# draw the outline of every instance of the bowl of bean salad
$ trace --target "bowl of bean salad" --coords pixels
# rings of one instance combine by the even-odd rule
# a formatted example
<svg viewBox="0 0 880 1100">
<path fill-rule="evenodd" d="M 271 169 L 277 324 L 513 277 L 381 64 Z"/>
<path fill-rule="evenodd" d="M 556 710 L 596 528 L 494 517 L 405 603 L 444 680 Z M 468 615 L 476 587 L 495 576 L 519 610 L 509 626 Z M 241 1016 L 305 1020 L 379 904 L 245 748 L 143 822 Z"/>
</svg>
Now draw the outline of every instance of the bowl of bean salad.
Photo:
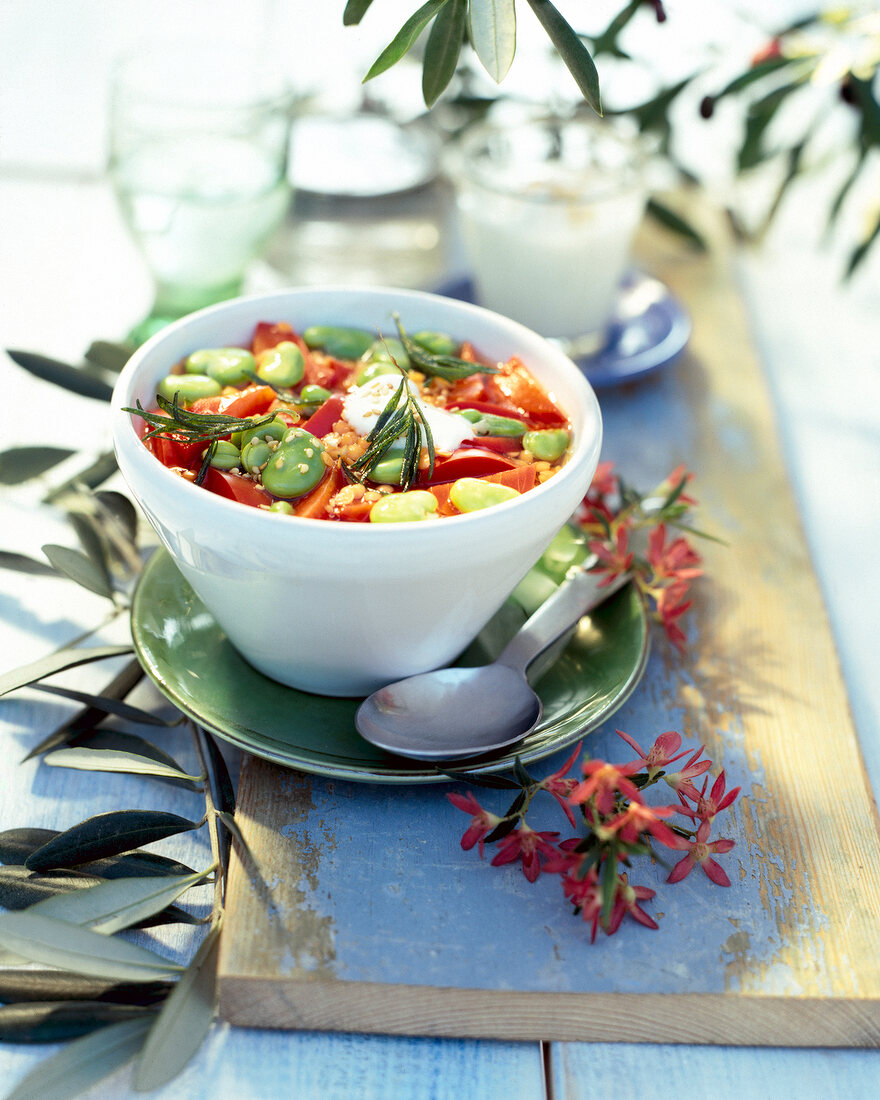
<svg viewBox="0 0 880 1100">
<path fill-rule="evenodd" d="M 113 396 L 113 436 L 119 464 L 130 490 L 178 568 L 244 658 L 268 677 L 298 689 L 328 695 L 359 696 L 391 680 L 450 663 L 494 614 L 581 501 L 598 462 L 602 424 L 596 397 L 578 368 L 557 348 L 521 325 L 476 306 L 436 295 L 392 288 L 329 287 L 286 290 L 244 297 L 199 311 L 167 327 L 137 350 L 122 373 Z"/>
</svg>

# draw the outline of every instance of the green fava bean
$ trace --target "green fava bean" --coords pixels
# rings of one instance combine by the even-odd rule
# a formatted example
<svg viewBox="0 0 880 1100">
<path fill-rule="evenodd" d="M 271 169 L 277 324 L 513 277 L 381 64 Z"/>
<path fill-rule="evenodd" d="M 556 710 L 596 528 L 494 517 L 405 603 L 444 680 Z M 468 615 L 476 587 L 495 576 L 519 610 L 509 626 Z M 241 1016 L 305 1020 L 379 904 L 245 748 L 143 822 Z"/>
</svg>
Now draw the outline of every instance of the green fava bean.
<svg viewBox="0 0 880 1100">
<path fill-rule="evenodd" d="M 206 374 L 217 381 L 222 386 L 239 386 L 249 381 L 255 369 L 255 359 L 249 350 L 234 347 L 200 349 L 192 353 L 186 360 L 186 371 L 195 374 Z"/>
<path fill-rule="evenodd" d="M 400 450 L 393 453 L 387 453 L 372 465 L 367 475 L 368 479 L 376 484 L 391 485 L 400 485 L 403 467 L 403 454 Z"/>
<path fill-rule="evenodd" d="M 438 499 L 431 493 L 425 490 L 412 490 L 406 492 L 389 494 L 383 497 L 373 505 L 370 511 L 370 522 L 390 523 L 395 522 L 411 522 L 429 520 L 438 509 Z"/>
<path fill-rule="evenodd" d="M 176 392 L 179 403 L 188 405 L 199 399 L 216 396 L 221 393 L 222 387 L 219 382 L 205 374 L 186 374 L 184 375 L 169 375 L 159 384 L 158 393 L 169 400 L 173 400 Z"/>
<path fill-rule="evenodd" d="M 210 466 L 224 470 L 230 470 L 239 466 L 241 459 L 241 453 L 235 445 L 229 441 L 221 439 L 217 441 L 210 462 Z"/>
<path fill-rule="evenodd" d="M 431 331 L 421 331 L 413 335 L 412 340 L 430 353 L 436 355 L 452 356 L 457 355 L 458 345 L 448 334 Z"/>
<path fill-rule="evenodd" d="M 524 449 L 538 459 L 544 461 L 554 461 L 561 457 L 569 446 L 570 438 L 569 432 L 564 429 L 545 429 L 525 433 L 522 440 Z"/>
<path fill-rule="evenodd" d="M 399 372 L 393 363 L 389 361 L 376 361 L 368 364 L 361 368 L 357 373 L 355 377 L 355 384 L 359 386 L 363 385 L 382 375 L 396 374 L 399 375 Z"/>
<path fill-rule="evenodd" d="M 454 506 L 461 512 L 471 512 L 483 509 L 513 499 L 521 494 L 511 487 L 475 478 L 460 478 L 452 486 L 450 492 L 450 499 Z"/>
<path fill-rule="evenodd" d="M 321 386 L 312 384 L 301 387 L 298 404 L 314 405 L 318 405 L 322 404 L 332 396 L 330 391 Z"/>
<path fill-rule="evenodd" d="M 303 354 L 299 347 L 291 341 L 283 341 L 260 354 L 256 363 L 256 374 L 262 381 L 281 388 L 289 388 L 300 382 L 304 374 L 305 362 Z"/>
<path fill-rule="evenodd" d="M 377 362 L 395 363 L 401 368 L 405 370 L 409 369 L 410 365 L 409 357 L 400 339 L 390 337 L 385 339 L 375 340 L 365 354 L 364 358 L 368 363 Z"/>
<path fill-rule="evenodd" d="M 312 490 L 323 478 L 328 468 L 322 460 L 324 448 L 319 439 L 302 429 L 295 428 L 290 430 L 263 470 L 262 475 L 263 487 L 275 496 L 288 499 L 300 496 Z"/>
<path fill-rule="evenodd" d="M 247 473 L 254 474 L 260 471 L 269 461 L 274 452 L 267 442 L 261 439 L 253 439 L 242 447 L 240 457 L 242 469 Z"/>
<path fill-rule="evenodd" d="M 294 508 L 287 500 L 279 500 L 273 502 L 269 507 L 269 511 L 286 515 L 294 515 Z"/>
<path fill-rule="evenodd" d="M 303 331 L 303 339 L 309 348 L 319 349 L 335 358 L 345 360 L 358 359 L 365 354 L 374 342 L 373 334 L 363 330 L 334 326 L 311 326 Z"/>
<path fill-rule="evenodd" d="M 240 434 L 239 445 L 242 449 L 249 443 L 255 439 L 262 440 L 269 438 L 280 441 L 290 429 L 290 425 L 278 416 L 275 419 L 257 427 L 243 430 Z"/>
</svg>

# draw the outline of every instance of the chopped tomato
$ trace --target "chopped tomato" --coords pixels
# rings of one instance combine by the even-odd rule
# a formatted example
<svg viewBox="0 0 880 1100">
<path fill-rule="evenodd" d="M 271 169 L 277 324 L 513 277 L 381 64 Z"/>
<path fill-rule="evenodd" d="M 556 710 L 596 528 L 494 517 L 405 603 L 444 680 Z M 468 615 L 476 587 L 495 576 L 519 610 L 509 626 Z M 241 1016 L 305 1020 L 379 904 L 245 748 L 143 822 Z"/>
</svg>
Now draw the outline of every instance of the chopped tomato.
<svg viewBox="0 0 880 1100">
<path fill-rule="evenodd" d="M 502 368 L 500 372 L 487 378 L 486 387 L 487 392 L 503 402 L 508 402 L 527 416 L 546 424 L 563 425 L 567 423 L 566 418 L 546 392 L 531 375 L 522 362 L 516 357 L 512 357 Z"/>
<path fill-rule="evenodd" d="M 456 480 L 463 477 L 480 477 L 506 470 L 515 468 L 515 463 L 494 452 L 475 448 L 461 448 L 447 458 L 438 458 L 435 464 L 433 473 L 429 478 L 427 470 L 423 471 L 419 480 L 424 483 L 433 484 Z"/>
<path fill-rule="evenodd" d="M 515 489 L 520 493 L 525 493 L 534 487 L 537 475 L 534 465 L 526 464 L 515 468 L 488 475 L 483 480 L 508 486 Z"/>
<path fill-rule="evenodd" d="M 275 392 L 270 386 L 253 385 L 235 393 L 221 398 L 218 411 L 223 414 L 240 418 L 265 414 L 276 398 Z"/>
<path fill-rule="evenodd" d="M 339 471 L 334 469 L 309 493 L 301 498 L 294 506 L 295 515 L 306 518 L 327 519 L 327 506 L 332 497 L 344 483 L 344 475 Z"/>
<path fill-rule="evenodd" d="M 202 452 L 208 444 L 202 441 L 190 442 L 180 435 L 157 435 L 145 441 L 147 446 L 163 465 L 170 468 L 174 467 L 189 469 L 197 462 L 201 461 Z"/>
<path fill-rule="evenodd" d="M 343 398 L 338 394 L 327 399 L 302 426 L 306 430 L 318 438 L 322 438 L 332 430 L 333 424 L 341 418 L 343 407 Z"/>
<path fill-rule="evenodd" d="M 259 322 L 256 326 L 251 348 L 252 354 L 256 357 L 262 352 L 272 348 L 282 342 L 296 340 L 296 335 L 290 325 L 284 322 L 278 323 Z"/>
<path fill-rule="evenodd" d="M 255 507 L 271 505 L 274 498 L 265 490 L 249 479 L 229 472 L 209 467 L 206 477 L 202 483 L 203 487 L 216 494 L 243 504 Z"/>
<path fill-rule="evenodd" d="M 456 381 L 451 385 L 447 395 L 447 408 L 464 402 L 479 401 L 485 398 L 484 376 L 475 374 Z M 465 404 L 461 407 L 470 407 Z M 465 358 L 461 354 L 459 358 Z"/>
<path fill-rule="evenodd" d="M 445 516 L 460 514 L 451 502 L 450 495 L 453 482 L 448 482 L 440 484 L 427 486 L 428 490 L 435 496 L 438 502 L 438 515 Z"/>
<path fill-rule="evenodd" d="M 490 450 L 496 453 L 512 453 L 522 449 L 522 444 L 519 437 L 481 436 L 480 437 L 463 441 L 461 447 L 476 447 Z"/>
<path fill-rule="evenodd" d="M 190 411 L 203 414 L 216 414 L 220 411 L 221 403 L 224 399 L 220 394 L 212 397 L 200 398 L 193 402 L 190 407 Z"/>
</svg>

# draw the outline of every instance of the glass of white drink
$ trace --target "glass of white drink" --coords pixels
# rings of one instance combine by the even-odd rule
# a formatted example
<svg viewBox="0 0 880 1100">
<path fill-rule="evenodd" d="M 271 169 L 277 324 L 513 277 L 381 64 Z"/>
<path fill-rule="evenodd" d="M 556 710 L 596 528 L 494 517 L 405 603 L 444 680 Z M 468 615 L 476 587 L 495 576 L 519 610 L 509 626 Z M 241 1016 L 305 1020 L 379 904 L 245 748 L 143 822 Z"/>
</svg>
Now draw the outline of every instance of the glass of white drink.
<svg viewBox="0 0 880 1100">
<path fill-rule="evenodd" d="M 629 266 L 632 240 L 643 214 L 646 199 L 642 152 L 636 142 L 621 136 L 606 121 L 578 115 L 487 121 L 469 129 L 448 161 L 456 190 L 459 225 L 478 302 L 562 343 L 575 359 L 601 349 L 622 280 Z"/>
<path fill-rule="evenodd" d="M 155 299 L 149 316 L 130 335 L 139 343 L 165 323 L 201 307 L 239 294 L 248 265 L 262 254 L 287 211 L 290 197 L 287 175 L 291 96 L 271 58 L 227 45 L 201 43 L 152 48 L 120 63 L 114 74 L 110 113 L 110 174 L 124 220 L 145 259 L 155 283 Z"/>
</svg>

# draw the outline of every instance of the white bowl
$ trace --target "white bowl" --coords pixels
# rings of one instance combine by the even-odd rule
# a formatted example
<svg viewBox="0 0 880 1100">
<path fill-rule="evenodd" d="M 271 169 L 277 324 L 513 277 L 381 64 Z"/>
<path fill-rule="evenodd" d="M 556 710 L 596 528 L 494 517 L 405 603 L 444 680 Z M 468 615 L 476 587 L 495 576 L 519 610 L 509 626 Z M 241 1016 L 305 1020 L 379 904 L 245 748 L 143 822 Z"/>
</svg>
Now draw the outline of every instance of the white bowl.
<svg viewBox="0 0 880 1100">
<path fill-rule="evenodd" d="M 297 689 L 331 695 L 360 696 L 396 679 L 450 663 L 493 615 L 583 498 L 598 463 L 602 423 L 596 397 L 580 371 L 563 353 L 530 330 L 479 307 L 430 294 L 387 288 L 334 287 L 286 290 L 241 298 L 204 309 L 168 326 L 140 348 L 124 368 L 112 397 L 112 427 L 118 463 L 129 487 L 180 570 L 240 653 L 263 674 Z M 290 517 L 242 505 L 196 487 L 165 468 L 144 446 L 125 407 L 154 406 L 157 384 L 180 359 L 202 346 L 248 345 L 257 322 L 289 322 L 297 332 L 311 324 L 336 324 L 394 333 L 391 315 L 396 310 L 408 331 L 438 330 L 470 342 L 492 362 L 518 355 L 564 410 L 574 427 L 571 458 L 552 479 L 515 499 L 474 513 L 428 521 L 390 524 L 332 522 Z"/>
</svg>

